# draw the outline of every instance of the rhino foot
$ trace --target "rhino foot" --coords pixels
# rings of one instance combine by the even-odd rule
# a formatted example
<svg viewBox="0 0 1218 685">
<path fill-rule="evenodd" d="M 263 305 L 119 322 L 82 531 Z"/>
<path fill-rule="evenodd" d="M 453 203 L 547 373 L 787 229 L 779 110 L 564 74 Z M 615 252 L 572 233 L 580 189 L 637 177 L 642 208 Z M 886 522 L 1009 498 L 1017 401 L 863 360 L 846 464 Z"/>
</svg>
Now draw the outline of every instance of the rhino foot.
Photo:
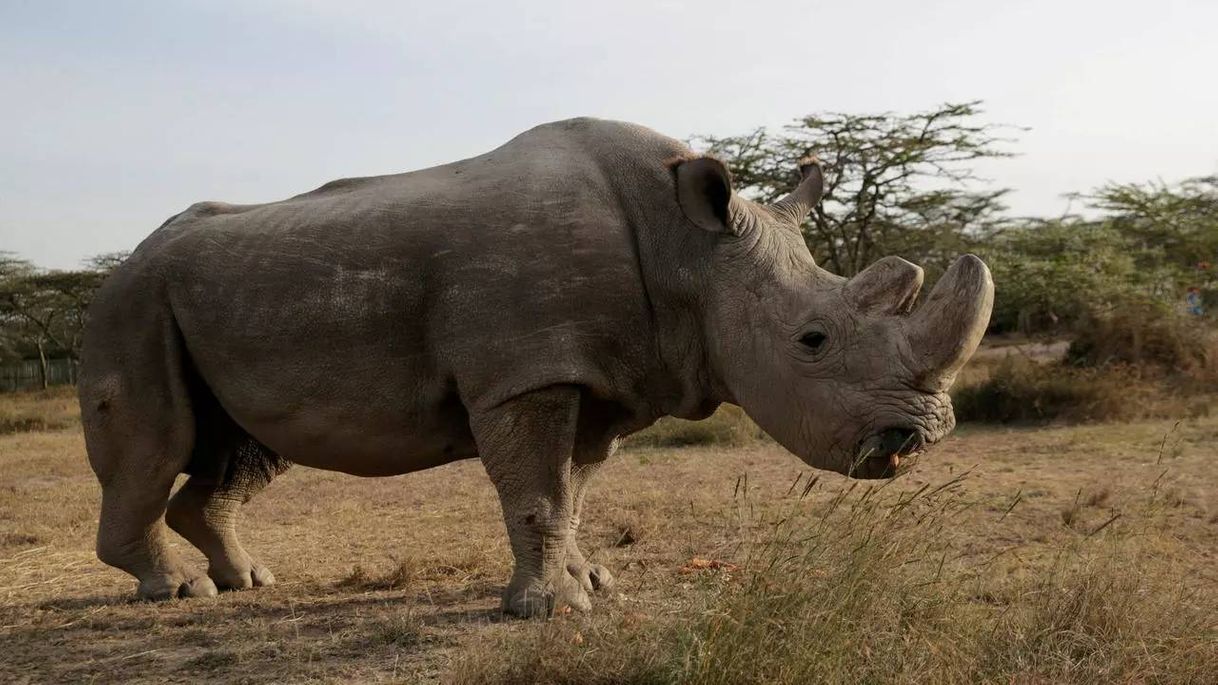
<svg viewBox="0 0 1218 685">
<path fill-rule="evenodd" d="M 562 572 L 554 584 L 548 587 L 541 587 L 533 582 L 518 588 L 515 582 L 505 591 L 503 599 L 503 612 L 522 618 L 547 618 L 568 608 L 580 611 L 590 611 L 591 602 L 582 584 L 574 576 Z"/>
<path fill-rule="evenodd" d="M 579 563 L 569 563 L 567 567 L 568 572 L 580 585 L 588 593 L 610 589 L 614 583 L 614 578 L 607 568 L 602 565 L 585 562 Z"/>
<path fill-rule="evenodd" d="M 187 577 L 176 573 L 156 576 L 140 581 L 137 592 L 138 599 L 152 601 L 163 601 L 177 598 L 200 597 L 212 597 L 218 594 L 217 586 L 209 577 L 202 575 Z"/>
<path fill-rule="evenodd" d="M 209 568 L 209 575 L 219 589 L 225 591 L 243 590 L 273 585 L 275 581 L 274 576 L 268 568 L 255 562 L 244 568 Z"/>
</svg>

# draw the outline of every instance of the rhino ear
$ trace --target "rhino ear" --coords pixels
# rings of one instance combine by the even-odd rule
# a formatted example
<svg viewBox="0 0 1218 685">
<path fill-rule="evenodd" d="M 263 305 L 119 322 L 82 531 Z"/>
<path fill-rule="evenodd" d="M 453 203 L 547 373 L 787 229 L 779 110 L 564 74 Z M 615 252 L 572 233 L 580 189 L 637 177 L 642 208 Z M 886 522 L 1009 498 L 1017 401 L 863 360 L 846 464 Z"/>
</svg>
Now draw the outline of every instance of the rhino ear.
<svg viewBox="0 0 1218 685">
<path fill-rule="evenodd" d="M 735 232 L 730 218 L 729 209 L 732 194 L 730 174 L 722 162 L 711 157 L 700 157 L 680 162 L 676 169 L 677 200 L 684 214 L 692 223 L 705 230 L 718 233 Z"/>
</svg>

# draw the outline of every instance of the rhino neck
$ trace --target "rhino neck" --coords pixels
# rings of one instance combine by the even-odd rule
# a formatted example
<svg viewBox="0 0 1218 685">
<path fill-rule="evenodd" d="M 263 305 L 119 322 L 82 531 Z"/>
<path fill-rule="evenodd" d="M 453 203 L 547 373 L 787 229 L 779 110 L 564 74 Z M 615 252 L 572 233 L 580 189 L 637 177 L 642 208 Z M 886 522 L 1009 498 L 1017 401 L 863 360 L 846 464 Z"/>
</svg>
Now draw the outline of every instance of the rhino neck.
<svg viewBox="0 0 1218 685">
<path fill-rule="evenodd" d="M 809 302 L 824 290 L 838 287 L 841 279 L 817 267 L 798 233 L 791 231 L 765 230 L 746 234 L 717 246 L 701 304 L 704 345 L 707 351 L 708 376 L 714 380 L 712 387 L 716 400 L 742 406 L 751 416 L 773 413 L 771 404 L 792 401 L 789 396 L 791 381 L 787 366 L 779 361 L 788 357 L 790 341 L 809 308 Z"/>
<path fill-rule="evenodd" d="M 687 231 L 681 215 L 660 211 L 658 216 L 630 217 L 640 279 L 647 303 L 654 354 L 642 383 L 647 389 L 649 412 L 655 418 L 665 415 L 694 420 L 708 417 L 723 401 L 732 401 L 711 360 L 705 334 L 706 320 L 707 282 L 713 276 L 707 265 L 713 257 L 713 242 L 708 235 Z M 665 208 L 657 197 L 650 206 Z M 634 206 L 648 206 L 644 201 Z"/>
<path fill-rule="evenodd" d="M 642 268 L 642 279 L 649 305 L 655 354 L 651 371 L 645 381 L 651 397 L 656 398 L 651 411 L 657 416 L 665 415 L 694 420 L 706 418 L 723 402 L 733 400 L 712 362 L 705 334 L 706 326 L 704 302 L 705 294 L 697 284 L 699 279 L 692 273 L 655 275 L 654 269 Z M 655 254 L 649 259 L 640 252 L 640 265 L 666 263 Z"/>
<path fill-rule="evenodd" d="M 716 349 L 720 331 L 714 309 L 727 297 L 722 292 L 724 278 L 737 279 L 735 275 L 722 273 L 724 257 L 738 262 L 758 239 L 730 240 L 690 224 L 675 200 L 674 180 L 669 161 L 690 154 L 689 148 L 675 139 L 648 136 L 627 142 L 638 146 L 636 159 L 649 161 L 622 168 L 622 141 L 613 141 L 613 156 L 600 158 L 617 199 L 620 215 L 631 236 L 640 280 L 647 303 L 654 354 L 642 383 L 647 390 L 649 413 L 656 417 L 667 415 L 691 419 L 706 418 L 722 402 L 738 403 L 722 371 L 721 355 Z M 729 266 L 727 271 L 740 271 Z"/>
<path fill-rule="evenodd" d="M 809 258 L 806 263 L 791 257 L 787 237 L 758 232 L 727 240 L 709 233 L 685 231 L 640 241 L 639 257 L 643 283 L 651 308 L 659 372 L 649 379 L 664 399 L 656 405 L 657 413 L 691 419 L 705 418 L 723 402 L 744 406 L 757 394 L 754 390 L 757 380 L 766 376 L 762 367 L 773 352 L 772 341 L 765 334 L 774 328 L 767 316 L 774 299 L 808 284 L 818 270 Z"/>
</svg>

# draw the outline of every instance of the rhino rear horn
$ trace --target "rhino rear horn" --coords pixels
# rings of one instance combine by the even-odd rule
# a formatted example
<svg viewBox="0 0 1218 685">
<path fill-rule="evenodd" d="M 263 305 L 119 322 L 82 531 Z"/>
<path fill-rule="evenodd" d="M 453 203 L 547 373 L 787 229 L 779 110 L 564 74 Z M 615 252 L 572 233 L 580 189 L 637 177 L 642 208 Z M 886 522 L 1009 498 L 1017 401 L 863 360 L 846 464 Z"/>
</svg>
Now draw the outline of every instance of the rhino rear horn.
<svg viewBox="0 0 1218 685">
<path fill-rule="evenodd" d="M 848 302 L 865 313 L 904 314 L 911 310 L 921 289 L 924 277 L 923 270 L 918 266 L 899 257 L 891 256 L 880 259 L 849 280 L 844 287 L 844 293 Z"/>
</svg>

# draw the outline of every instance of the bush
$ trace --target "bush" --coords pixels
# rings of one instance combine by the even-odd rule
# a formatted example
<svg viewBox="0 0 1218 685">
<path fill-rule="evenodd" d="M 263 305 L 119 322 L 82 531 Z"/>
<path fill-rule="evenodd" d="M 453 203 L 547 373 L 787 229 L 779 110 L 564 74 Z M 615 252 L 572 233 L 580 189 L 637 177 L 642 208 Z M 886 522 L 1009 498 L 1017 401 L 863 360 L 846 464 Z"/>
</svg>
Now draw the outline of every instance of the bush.
<svg viewBox="0 0 1218 685">
<path fill-rule="evenodd" d="M 1207 413 L 1218 379 L 1218 337 L 1205 323 L 1153 298 L 1126 295 L 1114 306 L 1088 313 L 1060 363 L 1039 364 L 1027 358 L 1007 357 L 986 376 L 978 373 L 962 375 L 972 381 L 953 393 L 957 418 L 962 421 L 1013 422 L 1132 420 L 1137 418 L 1194 416 Z"/>
<path fill-rule="evenodd" d="M 1217 378 L 1218 357 L 1213 332 L 1200 322 L 1177 312 L 1168 306 L 1154 300 L 1127 300 L 1110 311 L 1090 316 L 1085 324 L 1081 326 L 1066 355 L 1067 362 L 1074 366 L 1093 368 L 1117 365 L 1131 365 L 1168 373 L 1181 373 L 1197 379 Z"/>
<path fill-rule="evenodd" d="M 1081 368 L 1058 363 L 1040 364 L 1017 357 L 1008 357 L 996 367 L 988 378 L 976 384 L 960 388 L 952 395 L 956 416 L 961 423 L 971 421 L 1000 423 L 1066 421 L 1070 422 L 1117 421 L 1153 417 L 1174 417 L 1207 413 L 1205 400 L 1189 400 L 1171 393 L 1159 378 L 1148 378 L 1135 367 L 1112 365 L 1101 368 Z"/>
<path fill-rule="evenodd" d="M 1144 279 L 1121 235 L 1103 223 L 1051 220 L 1008 226 L 976 247 L 990 267 L 997 287 L 991 324 L 991 332 L 1034 334 L 1067 331 L 1077 325 L 1098 302 L 1108 302 L 1121 297 Z"/>
</svg>

